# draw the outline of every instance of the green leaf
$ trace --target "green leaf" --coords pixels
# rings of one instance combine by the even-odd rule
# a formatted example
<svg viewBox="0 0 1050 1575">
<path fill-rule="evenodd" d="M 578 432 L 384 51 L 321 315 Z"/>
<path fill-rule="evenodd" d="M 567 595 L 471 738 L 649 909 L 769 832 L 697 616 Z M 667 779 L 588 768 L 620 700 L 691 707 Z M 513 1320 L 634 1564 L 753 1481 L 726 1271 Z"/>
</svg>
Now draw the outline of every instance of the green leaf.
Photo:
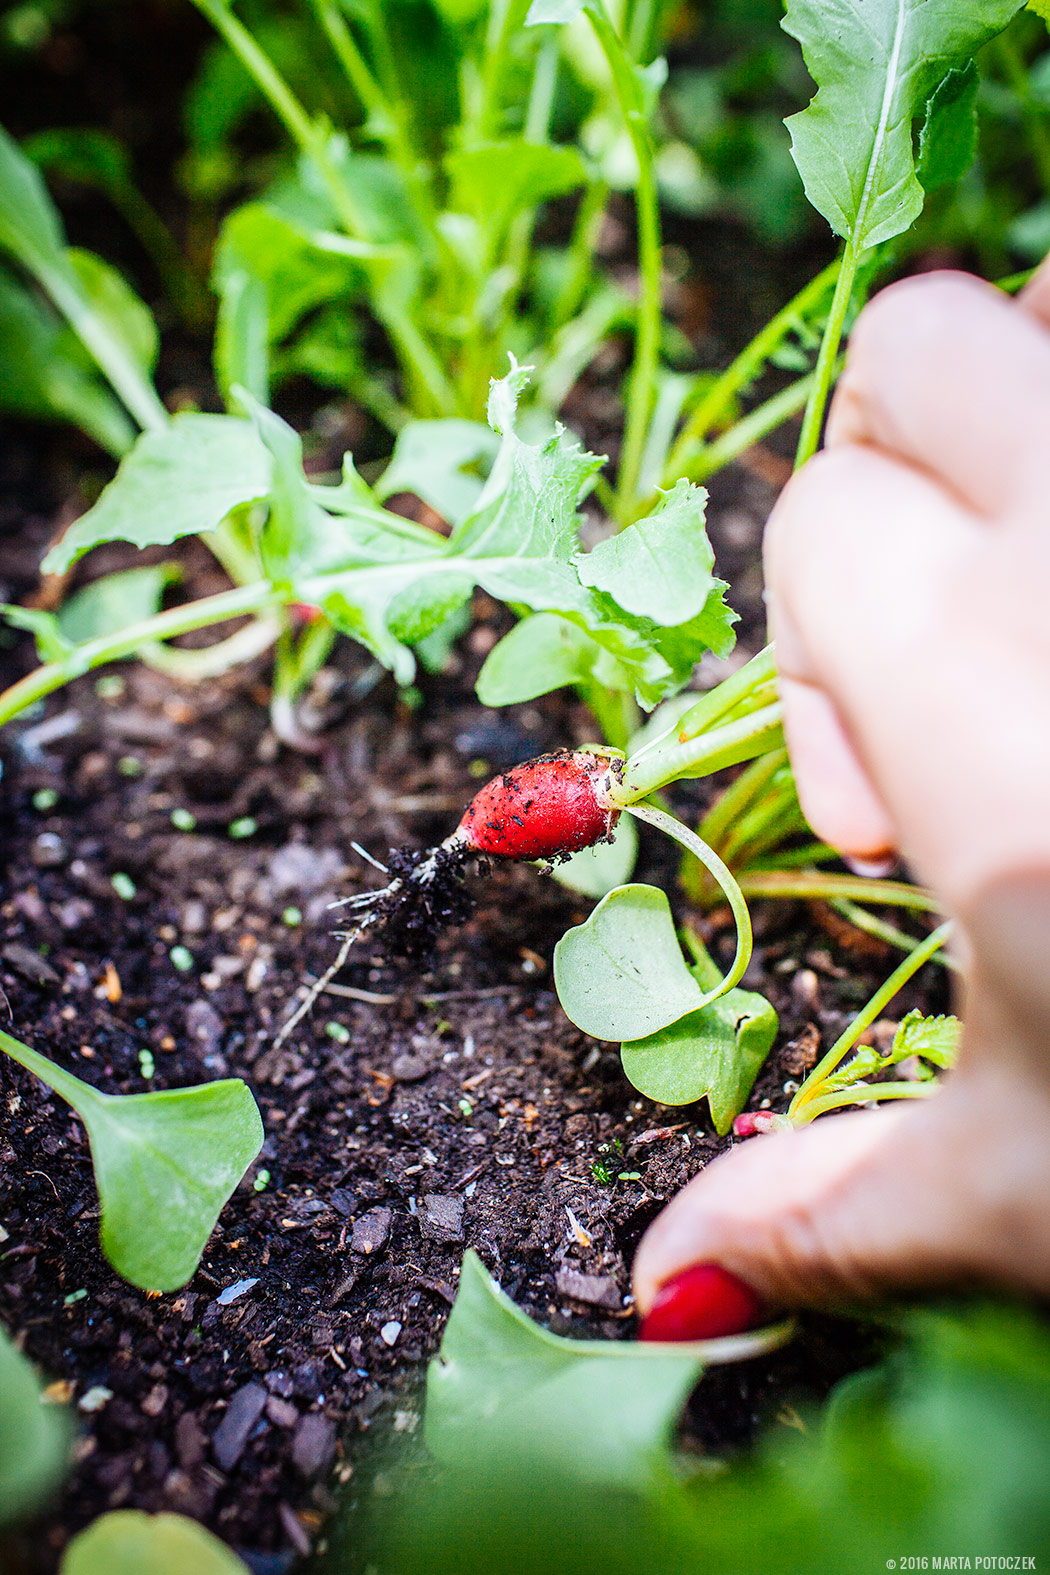
<svg viewBox="0 0 1050 1575">
<path fill-rule="evenodd" d="M 580 1482 L 616 1486 L 633 1494 L 671 1483 L 672 1473 L 667 1446 L 683 1404 L 704 1368 L 702 1359 L 694 1349 L 648 1348 L 633 1343 L 571 1340 L 555 1336 L 535 1324 L 496 1287 L 473 1251 L 464 1257 L 456 1301 L 443 1338 L 440 1353 L 427 1372 L 426 1445 L 445 1466 L 470 1468 L 483 1457 L 491 1467 L 517 1459 L 544 1473 L 568 1471 Z"/>
<path fill-rule="evenodd" d="M 561 1006 L 575 1026 L 596 1038 L 615 1041 L 643 1039 L 694 1011 L 703 993 L 682 957 L 666 893 L 654 886 L 633 884 L 614 889 L 601 901 L 584 924 L 568 930 L 555 947 L 554 977 Z"/>
<path fill-rule="evenodd" d="M 350 257 L 324 251 L 315 243 L 313 231 L 265 202 L 250 202 L 233 211 L 222 227 L 212 278 L 220 294 L 224 297 L 236 275 L 247 274 L 266 295 L 269 338 L 274 344 L 288 335 L 307 312 L 325 302 L 341 298 L 347 307 L 361 288 L 361 269 Z"/>
<path fill-rule="evenodd" d="M 262 404 L 269 404 L 270 380 L 270 327 L 268 294 L 264 282 L 241 267 L 226 272 L 219 288 L 220 297 L 213 348 L 213 360 L 217 382 L 228 410 L 236 404 L 232 389 L 238 386 L 245 388 Z"/>
<path fill-rule="evenodd" d="M 10 252 L 33 275 L 64 264 L 64 237 L 59 217 L 38 171 L 6 131 L 0 126 L 0 247 Z"/>
<path fill-rule="evenodd" d="M 777 1013 L 761 994 L 734 988 L 702 1010 L 693 1012 L 651 1036 L 621 1045 L 621 1058 L 626 1077 L 641 1094 L 666 1105 L 686 1105 L 707 1096 L 716 1131 L 724 1136 L 745 1104 L 757 1076 L 775 1040 L 778 1029 Z"/>
<path fill-rule="evenodd" d="M 137 434 L 124 409 L 104 385 L 78 339 L 39 295 L 30 290 L 5 269 L 0 267 L 0 406 L 13 413 L 35 419 L 67 420 L 77 425 L 112 455 L 118 457 L 131 448 Z"/>
<path fill-rule="evenodd" d="M 595 677 L 595 662 L 605 653 L 584 630 L 555 613 L 543 612 L 524 618 L 490 652 L 481 669 L 476 686 L 477 697 L 484 706 L 499 707 L 529 700 L 552 690 Z"/>
<path fill-rule="evenodd" d="M 246 1084 L 235 1078 L 181 1089 L 126 1096 L 105 1095 L 2 1031 L 0 1048 L 66 1100 L 82 1119 L 89 1138 L 101 1210 L 101 1243 L 106 1256 L 120 1275 L 144 1290 L 170 1291 L 183 1285 L 194 1273 L 221 1210 L 263 1144 L 263 1128 L 257 1106 Z"/>
<path fill-rule="evenodd" d="M 907 1014 L 899 1024 L 895 1033 L 891 1052 L 895 1062 L 916 1055 L 941 1068 L 947 1069 L 954 1065 L 962 1035 L 962 1023 L 957 1017 L 950 1015 L 926 1017 L 917 1008 Z"/>
<path fill-rule="evenodd" d="M 970 167 L 977 153 L 978 131 L 977 103 L 981 75 L 972 59 L 965 67 L 949 71 L 929 100 L 919 142 L 917 173 L 921 184 L 926 192 L 958 182 Z"/>
<path fill-rule="evenodd" d="M 94 546 L 106 541 L 125 540 L 136 546 L 167 545 L 180 538 L 215 530 L 235 507 L 267 496 L 271 481 L 272 462 L 250 422 L 235 417 L 182 412 L 162 430 L 144 432 L 92 509 L 77 521 L 44 560 L 44 573 L 62 573 Z"/>
<path fill-rule="evenodd" d="M 600 899 L 629 879 L 634 869 L 638 853 L 638 834 L 632 817 L 624 815 L 618 824 L 615 837 L 611 842 L 603 842 L 581 850 L 552 868 L 551 875 L 562 885 L 596 899 Z"/>
<path fill-rule="evenodd" d="M 0 606 L 0 614 L 11 627 L 33 633 L 39 660 L 44 663 L 63 660 L 71 651 L 71 642 L 62 634 L 57 615 L 43 609 L 4 604 Z"/>
<path fill-rule="evenodd" d="M 498 436 L 485 424 L 458 418 L 410 421 L 398 435 L 392 457 L 375 489 L 376 496 L 382 501 L 400 492 L 411 493 L 424 501 L 452 526 L 459 525 L 474 512 L 484 481 L 476 472 L 477 466 L 489 470 L 499 448 Z"/>
<path fill-rule="evenodd" d="M 839 235 L 850 239 L 857 253 L 904 232 L 920 213 L 924 197 L 915 170 L 912 126 L 947 70 L 964 65 L 982 44 L 1005 26 L 1020 7 L 1019 0 L 855 0 L 788 0 L 783 26 L 799 43 L 818 91 L 808 108 L 787 121 L 792 137 L 792 154 L 804 181 L 807 197 Z"/>
<path fill-rule="evenodd" d="M 173 1513 L 148 1514 L 139 1510 L 117 1510 L 103 1515 L 70 1541 L 61 1564 L 60 1575 L 249 1575 L 248 1567 L 221 1541 L 194 1521 Z"/>
<path fill-rule="evenodd" d="M 119 572 L 98 579 L 74 594 L 60 609 L 57 619 L 58 628 L 65 640 L 72 644 L 121 631 L 130 625 L 150 617 L 159 610 L 165 588 L 180 578 L 181 570 L 174 562 Z"/>
<path fill-rule="evenodd" d="M 147 377 L 151 374 L 156 363 L 159 347 L 159 336 L 152 313 L 115 268 L 93 253 L 79 248 L 68 248 L 65 256 L 76 277 L 81 298 L 104 325 L 112 340 L 123 348 L 129 360 Z"/>
<path fill-rule="evenodd" d="M 0 1327 L 0 1525 L 28 1517 L 58 1481 L 66 1464 L 66 1450 L 70 1430 L 67 1413 L 62 1407 L 42 1403 L 39 1383 L 31 1363 L 17 1350 L 4 1330 Z"/>
<path fill-rule="evenodd" d="M 574 146 L 558 146 L 510 138 L 450 154 L 444 161 L 452 183 L 450 205 L 454 212 L 467 212 L 480 221 L 491 237 L 500 238 L 515 215 L 554 197 L 564 195 L 584 184 L 587 177 L 581 156 Z"/>
<path fill-rule="evenodd" d="M 651 515 L 601 542 L 576 560 L 582 583 L 611 595 L 626 611 L 665 625 L 681 625 L 699 616 L 713 587 L 714 554 L 707 537 L 704 520 L 707 491 L 680 479 Z"/>
</svg>

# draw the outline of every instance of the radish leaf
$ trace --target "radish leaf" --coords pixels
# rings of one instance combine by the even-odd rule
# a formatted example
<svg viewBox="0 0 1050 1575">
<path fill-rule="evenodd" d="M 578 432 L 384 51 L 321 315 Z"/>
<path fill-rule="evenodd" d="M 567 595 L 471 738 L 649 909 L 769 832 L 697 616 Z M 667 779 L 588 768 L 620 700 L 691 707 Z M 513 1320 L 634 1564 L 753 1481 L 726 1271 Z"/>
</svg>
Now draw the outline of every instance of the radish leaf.
<svg viewBox="0 0 1050 1575">
<path fill-rule="evenodd" d="M 654 1351 L 637 1343 L 565 1339 L 538 1326 L 496 1287 L 474 1252 L 464 1257 L 456 1301 L 442 1340 L 440 1355 L 427 1371 L 426 1445 L 443 1466 L 476 1470 L 480 1459 L 497 1468 L 521 1461 L 526 1450 L 532 1470 L 564 1472 L 632 1493 L 673 1487 L 673 1462 L 667 1446 L 684 1402 L 704 1369 L 703 1359 L 695 1349 Z"/>
<path fill-rule="evenodd" d="M 632 884 L 613 889 L 598 905 L 584 924 L 568 930 L 555 947 L 554 976 L 561 1006 L 575 1026 L 596 1038 L 615 1041 L 640 1039 L 659 1031 L 695 1010 L 704 993 L 682 958 L 666 893 L 652 885 Z"/>
<path fill-rule="evenodd" d="M 976 157 L 978 136 L 977 99 L 980 86 L 980 75 L 974 60 L 963 68 L 950 70 L 929 100 L 919 142 L 918 175 L 924 190 L 929 191 L 960 181 Z"/>
<path fill-rule="evenodd" d="M 1020 6 L 1019 0 L 844 0 L 789 0 L 783 26 L 799 42 L 818 91 L 807 109 L 787 120 L 792 136 L 792 152 L 810 201 L 838 234 L 849 239 L 857 253 L 904 232 L 920 213 L 924 197 L 915 169 L 913 123 L 948 70 L 965 63 L 982 44 L 1007 25 Z"/>
<path fill-rule="evenodd" d="M 744 1105 L 778 1032 L 778 1016 L 769 1002 L 759 993 L 735 988 L 701 1010 L 693 1012 L 648 1037 L 621 1045 L 621 1059 L 627 1079 L 645 1096 L 666 1105 L 684 1105 L 707 1097 L 716 1131 L 724 1136 Z M 704 974 L 697 973 L 698 981 L 704 985 Z"/>
<path fill-rule="evenodd" d="M 101 1209 L 101 1247 L 117 1272 L 139 1288 L 162 1291 L 177 1289 L 193 1275 L 220 1211 L 263 1144 L 262 1118 L 245 1083 L 234 1078 L 177 1090 L 126 1096 L 106 1095 L 1 1031 L 0 1048 L 39 1078 L 77 1111 L 88 1133 Z"/>
</svg>

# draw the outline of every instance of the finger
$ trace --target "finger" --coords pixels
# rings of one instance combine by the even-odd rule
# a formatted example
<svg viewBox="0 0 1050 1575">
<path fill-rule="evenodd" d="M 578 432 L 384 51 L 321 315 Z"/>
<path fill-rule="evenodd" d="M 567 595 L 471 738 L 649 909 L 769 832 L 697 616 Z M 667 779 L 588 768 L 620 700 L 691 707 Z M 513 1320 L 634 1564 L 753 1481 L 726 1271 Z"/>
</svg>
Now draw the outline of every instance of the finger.
<svg viewBox="0 0 1050 1575">
<path fill-rule="evenodd" d="M 973 718 L 958 726 L 959 675 L 952 667 L 953 653 L 971 637 L 961 589 L 975 551 L 984 552 L 987 536 L 982 526 L 925 476 L 868 448 L 841 447 L 818 456 L 785 488 L 767 528 L 765 555 L 771 623 L 785 686 L 788 738 L 803 805 L 820 833 L 848 852 L 869 856 L 899 838 L 928 873 L 929 821 L 943 815 L 939 792 L 949 767 L 962 772 L 966 751 L 972 754 Z M 950 637 L 953 619 L 962 618 L 957 640 Z M 983 594 L 986 575 L 971 576 Z M 946 704 L 930 704 L 940 689 Z"/>
<path fill-rule="evenodd" d="M 803 814 L 815 832 L 832 847 L 851 857 L 881 865 L 897 845 L 898 833 L 890 815 L 875 790 L 832 700 L 821 688 L 780 674 L 779 685 L 784 712 L 784 730 Z"/>
<path fill-rule="evenodd" d="M 904 280 L 879 293 L 862 313 L 851 335 L 848 363 L 828 417 L 828 447 L 854 442 L 874 445 L 931 474 L 966 504 L 991 517 L 1028 502 L 1044 506 L 1047 434 L 1050 429 L 1050 329 L 991 286 L 962 274 L 938 273 Z M 1045 299 L 1042 285 L 1033 300 Z"/>
<path fill-rule="evenodd" d="M 1048 256 L 1036 271 L 1029 283 L 1017 298 L 1019 304 L 1028 312 L 1050 327 L 1050 256 Z"/>
</svg>

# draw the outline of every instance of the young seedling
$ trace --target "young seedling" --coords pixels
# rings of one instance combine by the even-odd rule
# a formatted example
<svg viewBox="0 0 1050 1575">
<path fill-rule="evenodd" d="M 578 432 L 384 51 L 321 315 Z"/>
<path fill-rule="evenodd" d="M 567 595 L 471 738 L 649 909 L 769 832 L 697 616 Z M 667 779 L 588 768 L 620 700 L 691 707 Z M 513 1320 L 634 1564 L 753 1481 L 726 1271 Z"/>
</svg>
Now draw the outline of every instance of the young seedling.
<svg viewBox="0 0 1050 1575">
<path fill-rule="evenodd" d="M 42 1081 L 70 1105 L 83 1122 L 89 1138 L 101 1210 L 101 1241 L 104 1253 L 118 1273 L 143 1290 L 175 1290 L 193 1275 L 220 1212 L 262 1146 L 263 1132 L 259 1111 L 247 1086 L 236 1078 L 181 1089 L 126 1096 L 105 1095 L 6 1033 L 0 1031 L 0 1049 Z"/>
<path fill-rule="evenodd" d="M 947 922 L 934 931 L 907 956 L 867 1003 L 796 1091 L 785 1115 L 747 1111 L 734 1121 L 734 1135 L 744 1138 L 803 1125 L 830 1111 L 850 1105 L 895 1099 L 929 1098 L 939 1086 L 931 1067 L 946 1070 L 954 1064 L 961 1036 L 961 1023 L 953 1016 L 924 1017 L 919 1011 L 910 1012 L 899 1024 L 890 1047 L 884 1054 L 874 1047 L 862 1047 L 847 1061 L 846 1058 L 864 1031 L 874 1023 L 897 993 L 949 938 L 953 926 Z M 912 1057 L 917 1058 L 922 1074 L 916 1079 L 870 1081 Z"/>
</svg>

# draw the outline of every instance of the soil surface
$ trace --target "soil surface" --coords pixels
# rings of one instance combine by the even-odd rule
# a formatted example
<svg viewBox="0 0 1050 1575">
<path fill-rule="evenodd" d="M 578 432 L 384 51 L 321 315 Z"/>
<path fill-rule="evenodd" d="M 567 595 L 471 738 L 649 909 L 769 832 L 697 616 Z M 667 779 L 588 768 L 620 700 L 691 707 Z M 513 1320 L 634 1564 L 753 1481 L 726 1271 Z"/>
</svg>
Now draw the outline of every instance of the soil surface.
<svg viewBox="0 0 1050 1575">
<path fill-rule="evenodd" d="M 666 1109 L 634 1096 L 613 1047 L 586 1039 L 562 1015 L 550 982 L 553 944 L 591 905 L 531 867 L 498 866 L 470 880 L 477 906 L 421 967 L 366 947 L 282 1049 L 271 1043 L 300 986 L 332 958 L 330 901 L 382 880 L 351 848 L 423 847 L 447 834 L 479 780 L 524 758 L 588 738 L 594 724 L 565 697 L 493 714 L 473 699 L 472 680 L 506 615 L 481 597 L 476 625 L 413 713 L 346 642 L 314 688 L 323 752 L 310 758 L 279 747 L 267 724 L 266 666 L 191 689 L 131 664 L 85 678 L 3 733 L 0 793 L 0 978 L 12 1031 L 102 1089 L 131 1093 L 234 1075 L 245 1077 L 263 1110 L 266 1145 L 221 1218 L 192 1282 L 176 1294 L 150 1297 L 120 1282 L 101 1257 L 88 1144 L 73 1112 L 14 1064 L 0 1066 L 0 1317 L 79 1415 L 71 1476 L 52 1512 L 10 1546 L 4 1571 L 51 1572 L 67 1537 L 101 1511 L 119 1506 L 174 1509 L 204 1520 L 261 1575 L 285 1571 L 321 1537 L 354 1437 L 401 1404 L 439 1340 L 465 1249 L 473 1247 L 515 1300 L 556 1330 L 607 1337 L 630 1336 L 629 1264 L 635 1243 L 662 1203 L 723 1148 L 702 1108 Z M 894 962 L 889 951 L 819 908 L 783 903 L 756 907 L 757 950 L 746 981 L 775 1002 L 782 1030 L 751 1102 L 782 1109 L 798 1079 Z M 785 1419 L 861 1358 L 854 1327 L 814 1321 L 787 1352 L 706 1378 L 691 1413 L 698 1445 L 720 1454 L 747 1445 L 760 1421 Z M 720 566 L 744 615 L 738 660 L 761 641 L 756 547 L 771 488 L 744 469 L 716 482 L 710 518 Z M 3 599 L 25 596 L 54 519 L 24 514 L 0 556 Z M 673 855 L 646 837 L 639 874 L 673 885 Z M 696 916 L 716 956 L 728 962 L 733 942 L 728 915 Z M 202 591 L 211 572 L 201 549 L 187 551 L 187 574 Z M 21 638 L 2 660 L 8 682 L 30 659 Z M 709 785 L 689 784 L 679 808 L 693 814 Z M 123 560 L 118 549 L 97 555 L 92 574 Z M 117 895 L 116 874 L 131 878 L 135 895 Z M 179 809 L 195 817 L 192 831 L 171 822 Z"/>
</svg>

